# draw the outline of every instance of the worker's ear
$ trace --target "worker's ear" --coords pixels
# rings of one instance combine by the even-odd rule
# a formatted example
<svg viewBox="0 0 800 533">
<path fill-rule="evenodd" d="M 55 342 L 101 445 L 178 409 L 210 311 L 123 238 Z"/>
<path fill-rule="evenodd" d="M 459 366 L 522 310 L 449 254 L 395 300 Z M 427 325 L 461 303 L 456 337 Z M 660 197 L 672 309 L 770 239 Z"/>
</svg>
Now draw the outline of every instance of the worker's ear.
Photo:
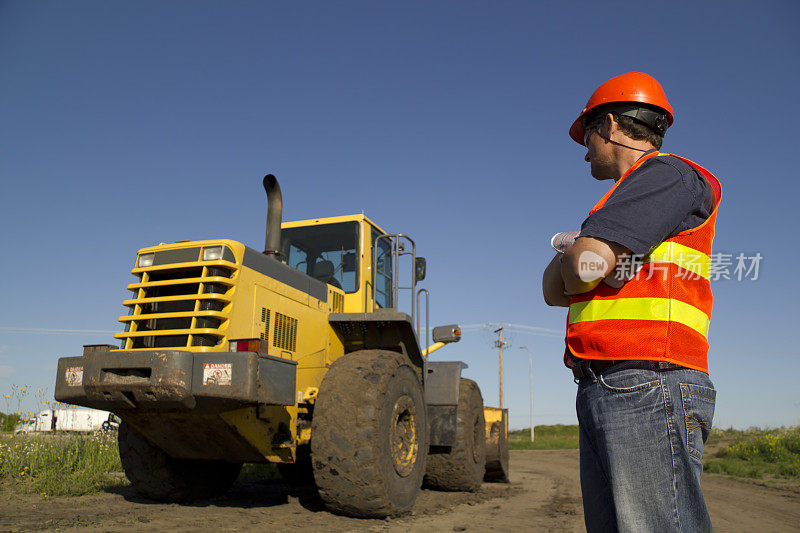
<svg viewBox="0 0 800 533">
<path fill-rule="evenodd" d="M 619 125 L 611 113 L 607 113 L 603 125 L 604 133 L 606 137 L 611 138 L 611 135 L 619 129 Z"/>
</svg>

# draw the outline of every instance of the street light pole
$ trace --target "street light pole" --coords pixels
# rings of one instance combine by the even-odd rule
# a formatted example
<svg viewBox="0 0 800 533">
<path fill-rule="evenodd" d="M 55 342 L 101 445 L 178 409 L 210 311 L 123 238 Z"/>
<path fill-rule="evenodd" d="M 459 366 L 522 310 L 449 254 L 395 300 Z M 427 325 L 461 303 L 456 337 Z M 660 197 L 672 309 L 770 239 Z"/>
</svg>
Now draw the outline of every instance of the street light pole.
<svg viewBox="0 0 800 533">
<path fill-rule="evenodd" d="M 527 351 L 529 356 L 530 376 L 530 438 L 532 443 L 534 440 L 534 415 L 533 392 L 533 372 L 532 353 L 530 349 L 526 346 L 521 346 L 520 349 Z"/>
</svg>

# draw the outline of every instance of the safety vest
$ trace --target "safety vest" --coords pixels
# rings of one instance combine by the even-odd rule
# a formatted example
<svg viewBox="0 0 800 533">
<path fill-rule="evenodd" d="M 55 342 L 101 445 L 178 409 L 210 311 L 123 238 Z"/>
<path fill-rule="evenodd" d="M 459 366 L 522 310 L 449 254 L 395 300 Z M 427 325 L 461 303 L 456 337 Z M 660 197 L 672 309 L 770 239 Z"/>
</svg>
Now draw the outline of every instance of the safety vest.
<svg viewBox="0 0 800 533">
<path fill-rule="evenodd" d="M 643 257 L 631 260 L 631 269 L 640 266 L 638 273 L 620 288 L 614 288 L 602 282 L 591 291 L 571 297 L 567 321 L 566 345 L 569 352 L 579 358 L 599 360 L 651 360 L 672 362 L 682 366 L 707 372 L 708 333 L 712 304 L 712 294 L 710 284 L 711 256 L 717 210 L 721 197 L 721 186 L 716 177 L 699 165 L 682 157 L 676 156 L 690 165 L 709 183 L 714 194 L 713 212 L 700 226 L 670 236 Z M 673 155 L 654 152 L 643 157 L 621 177 L 593 208 L 590 214 L 601 208 L 619 184 L 650 157 Z"/>
</svg>

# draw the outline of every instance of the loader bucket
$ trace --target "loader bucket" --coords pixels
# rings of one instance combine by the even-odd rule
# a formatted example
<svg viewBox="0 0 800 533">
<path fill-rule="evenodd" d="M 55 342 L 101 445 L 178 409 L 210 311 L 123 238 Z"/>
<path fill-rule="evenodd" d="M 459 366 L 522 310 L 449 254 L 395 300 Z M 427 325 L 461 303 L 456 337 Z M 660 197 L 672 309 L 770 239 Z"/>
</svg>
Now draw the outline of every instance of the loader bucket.
<svg viewBox="0 0 800 533">
<path fill-rule="evenodd" d="M 486 438 L 486 469 L 484 481 L 509 483 L 509 478 L 508 420 L 508 409 L 503 409 L 492 407 L 484 407 Z"/>
</svg>

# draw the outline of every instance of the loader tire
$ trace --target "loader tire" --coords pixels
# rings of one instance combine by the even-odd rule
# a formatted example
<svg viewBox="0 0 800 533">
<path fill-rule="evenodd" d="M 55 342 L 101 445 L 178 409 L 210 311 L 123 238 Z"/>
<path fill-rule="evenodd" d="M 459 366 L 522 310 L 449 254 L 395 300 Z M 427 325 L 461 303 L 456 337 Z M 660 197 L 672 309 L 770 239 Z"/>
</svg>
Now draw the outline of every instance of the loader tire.
<svg viewBox="0 0 800 533">
<path fill-rule="evenodd" d="M 484 478 L 486 457 L 485 424 L 482 395 L 478 386 L 474 381 L 462 378 L 460 382 L 457 412 L 456 441 L 448 453 L 429 454 L 427 461 L 425 485 L 438 490 L 476 492 L 480 487 Z"/>
<path fill-rule="evenodd" d="M 421 488 L 428 448 L 427 413 L 418 371 L 406 357 L 394 352 L 375 350 L 363 350 L 343 356 L 332 365 L 321 384 L 312 422 L 311 455 L 314 477 L 320 496 L 330 511 L 352 517 L 379 518 L 406 513 L 410 510 Z"/>
<path fill-rule="evenodd" d="M 487 449 L 486 472 L 484 478 L 485 482 L 510 483 L 509 472 L 509 448 L 506 427 L 502 421 L 495 421 L 487 429 Z"/>
<path fill-rule="evenodd" d="M 127 423 L 123 421 L 119 428 L 118 442 L 121 462 L 128 479 L 136 490 L 148 499 L 165 502 L 183 502 L 214 497 L 222 494 L 228 490 L 236 479 L 242 467 L 242 463 L 230 463 L 222 461 L 208 461 L 173 458 L 151 443 L 146 438 Z"/>
</svg>

